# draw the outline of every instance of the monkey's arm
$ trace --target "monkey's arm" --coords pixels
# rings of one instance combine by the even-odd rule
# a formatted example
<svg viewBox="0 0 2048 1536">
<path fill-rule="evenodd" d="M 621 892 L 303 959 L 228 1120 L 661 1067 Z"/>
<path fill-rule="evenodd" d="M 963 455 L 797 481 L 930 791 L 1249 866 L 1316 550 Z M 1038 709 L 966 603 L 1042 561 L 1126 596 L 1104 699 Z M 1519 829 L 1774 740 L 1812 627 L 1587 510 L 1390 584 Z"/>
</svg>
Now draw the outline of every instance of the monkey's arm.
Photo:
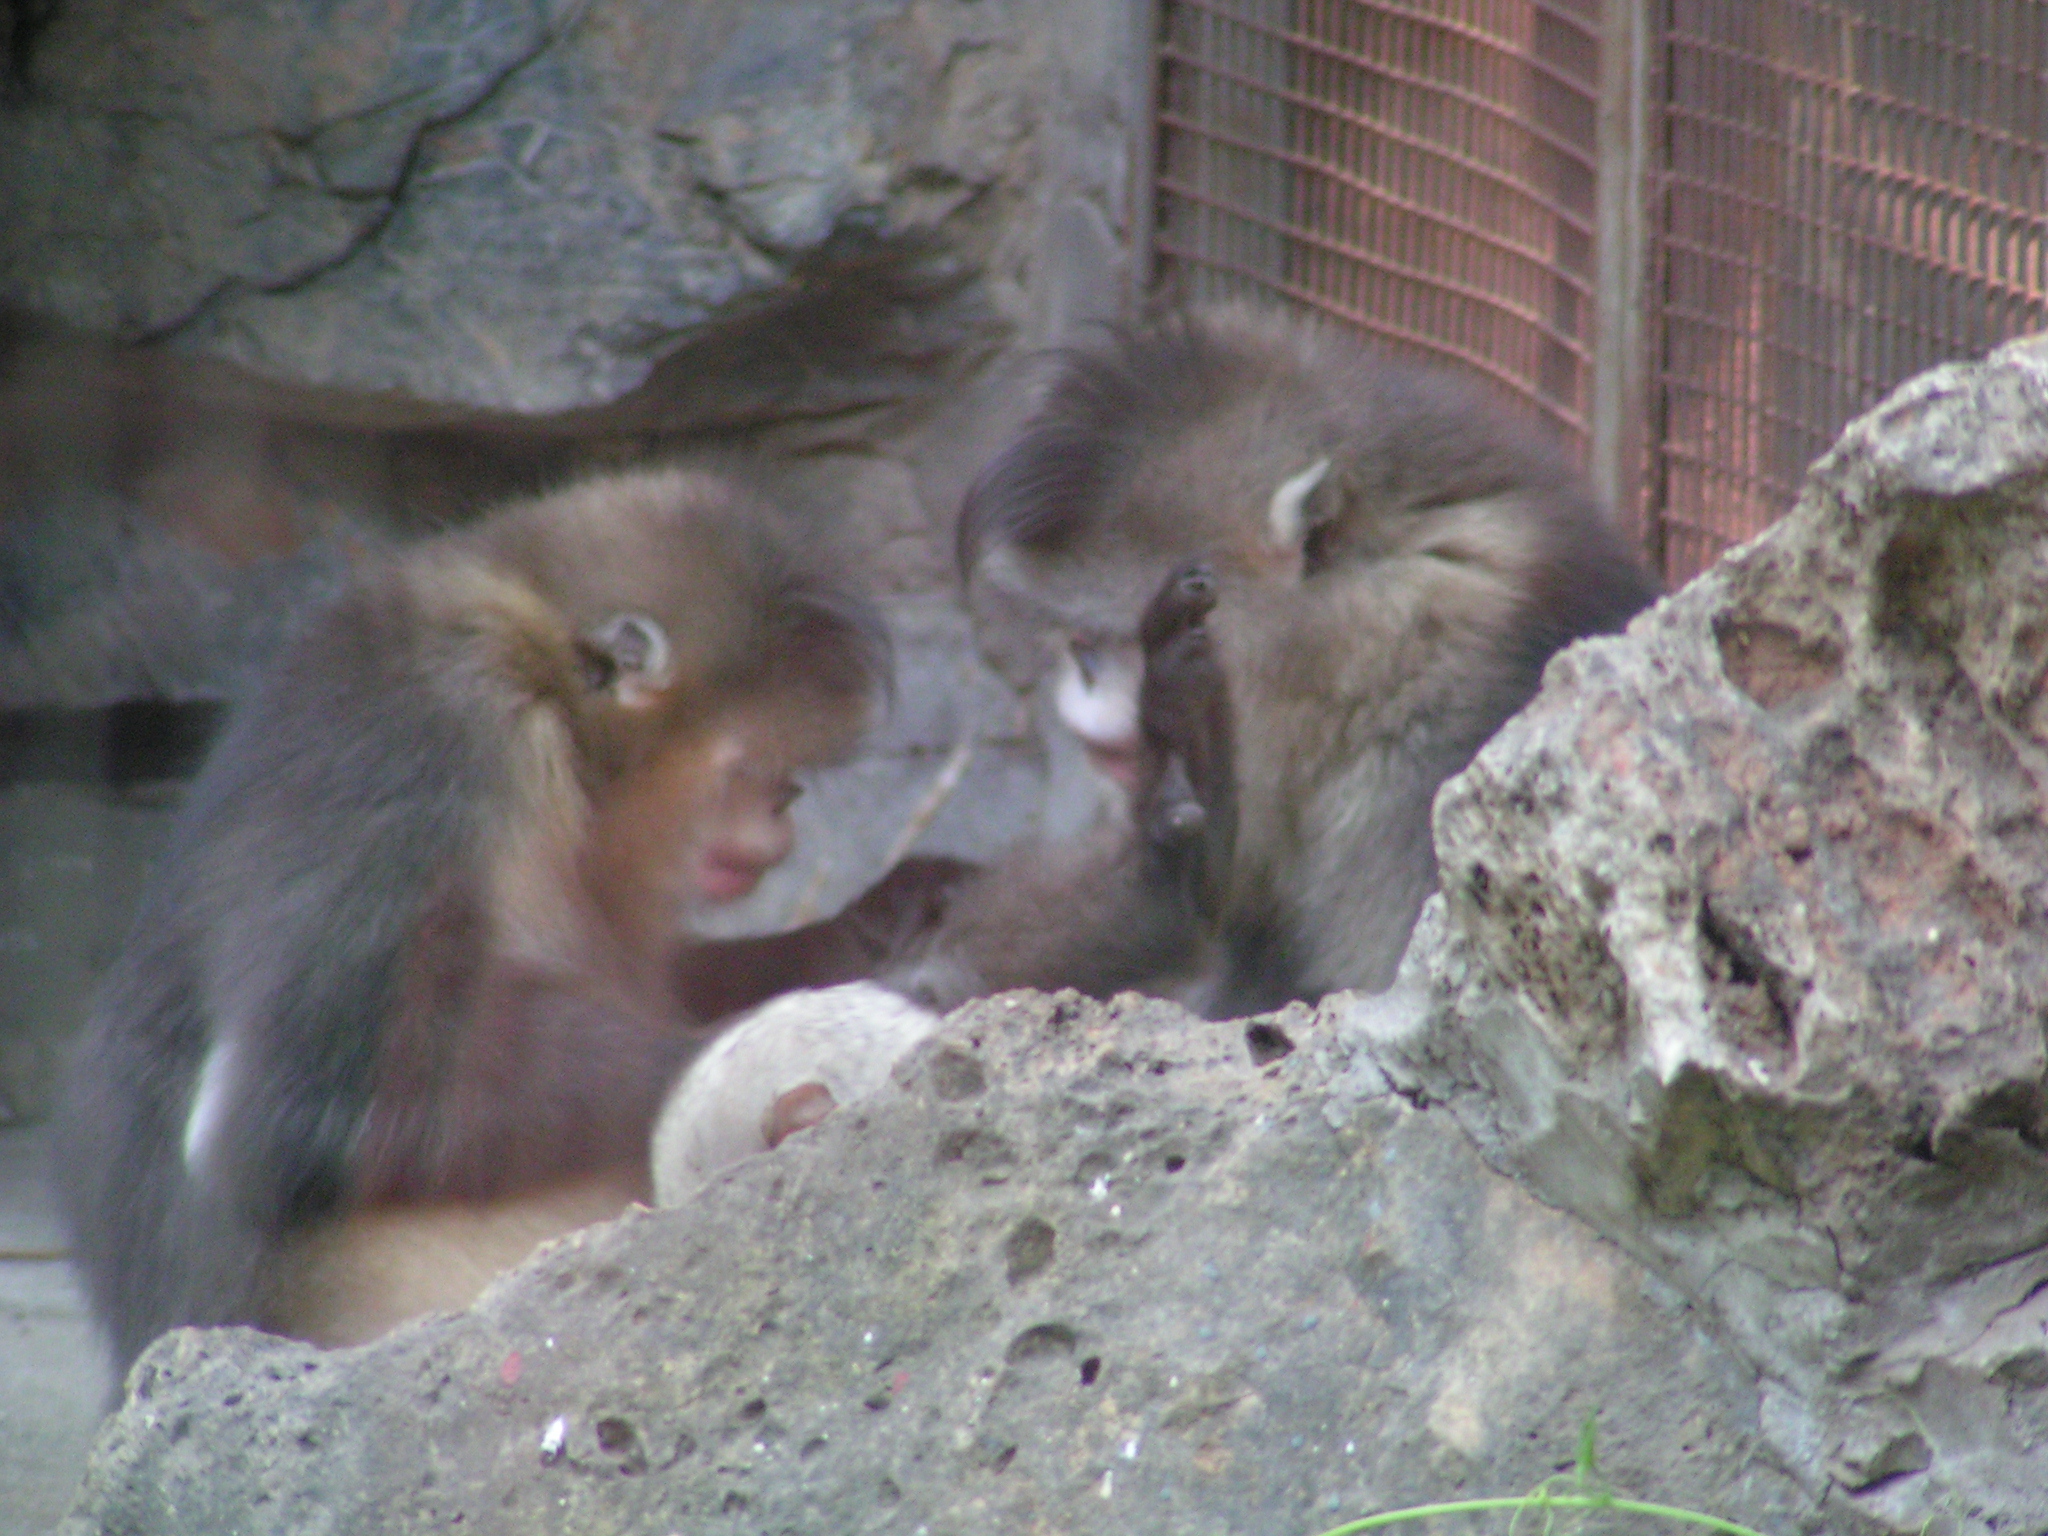
<svg viewBox="0 0 2048 1536">
<path fill-rule="evenodd" d="M 451 1039 L 444 1016 L 433 1009 L 401 1010 L 387 1027 L 379 1056 L 376 1089 L 356 1145 L 351 1196 L 366 1203 L 398 1199 L 493 1197 L 573 1175 L 642 1164 L 655 1116 L 673 1079 L 727 1015 L 779 992 L 869 976 L 935 920 L 940 894 L 973 866 L 946 859 L 908 860 L 834 919 L 783 936 L 692 946 L 676 964 L 677 993 L 687 1011 L 660 1015 L 597 975 L 500 958 L 489 960 Z"/>
<path fill-rule="evenodd" d="M 835 917 L 782 933 L 725 941 L 691 941 L 684 946 L 675 965 L 674 979 L 679 1006 L 686 1017 L 708 1025 L 791 990 L 824 987 L 869 978 L 911 952 L 943 916 L 949 891 L 978 871 L 978 866 L 948 857 L 922 856 L 905 859 Z"/>
<path fill-rule="evenodd" d="M 960 890 L 918 961 L 883 978 L 929 1006 L 943 1009 L 976 995 L 1022 986 L 1076 988 L 1104 998 L 1119 989 L 1191 980 L 1200 969 L 1228 887 L 1236 824 L 1233 721 L 1227 683 L 1204 621 L 1216 602 L 1215 577 L 1197 561 L 1174 571 L 1148 605 L 1139 627 L 1146 668 L 1140 694 L 1141 769 L 1132 811 L 1136 834 L 1108 834 L 1065 849 L 1028 849 L 1012 855 Z"/>
<path fill-rule="evenodd" d="M 1227 680 L 1205 621 L 1217 601 L 1216 579 L 1206 564 L 1196 560 L 1171 573 L 1140 618 L 1139 637 L 1146 661 L 1138 706 L 1144 754 L 1134 809 L 1153 884 L 1179 884 L 1182 898 L 1205 922 L 1219 919 L 1227 893 L 1238 824 L 1233 709 Z"/>
<path fill-rule="evenodd" d="M 1135 838 L 1118 831 L 1061 848 L 1026 848 L 1004 858 L 957 892 L 944 921 L 915 960 L 879 973 L 880 982 L 939 1012 L 969 999 L 1016 987 L 1074 988 L 1105 998 L 1116 991 L 1196 973 L 1204 928 L 1174 882 L 1161 880 Z"/>
<path fill-rule="evenodd" d="M 500 958 L 489 961 L 466 1020 L 449 1037 L 446 1019 L 410 1018 L 389 1028 L 378 1063 L 377 1088 L 356 1141 L 351 1196 L 358 1203 L 443 1198 L 488 1199 L 581 1174 L 641 1164 L 655 1117 L 672 1080 L 712 1033 L 663 1019 L 600 979 L 574 971 Z"/>
</svg>

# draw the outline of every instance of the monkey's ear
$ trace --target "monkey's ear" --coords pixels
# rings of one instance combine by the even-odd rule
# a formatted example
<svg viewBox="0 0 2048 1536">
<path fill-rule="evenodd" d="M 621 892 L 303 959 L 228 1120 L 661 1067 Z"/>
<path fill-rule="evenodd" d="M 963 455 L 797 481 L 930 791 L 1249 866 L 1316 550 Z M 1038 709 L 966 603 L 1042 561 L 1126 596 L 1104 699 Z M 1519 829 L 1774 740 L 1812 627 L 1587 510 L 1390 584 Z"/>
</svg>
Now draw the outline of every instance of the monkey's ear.
<svg viewBox="0 0 2048 1536">
<path fill-rule="evenodd" d="M 1284 481 L 1275 489 L 1269 504 L 1265 537 L 1269 550 L 1292 565 L 1296 576 L 1302 573 L 1305 550 L 1312 530 L 1330 516 L 1330 512 L 1311 507 L 1311 497 L 1324 484 L 1331 468 L 1331 459 L 1324 457 Z"/>
<path fill-rule="evenodd" d="M 658 622 L 642 614 L 623 613 L 612 616 L 577 640 L 577 651 L 592 689 L 609 692 L 622 707 L 636 710 L 650 706 L 673 680 L 672 650 L 666 632 Z"/>
</svg>

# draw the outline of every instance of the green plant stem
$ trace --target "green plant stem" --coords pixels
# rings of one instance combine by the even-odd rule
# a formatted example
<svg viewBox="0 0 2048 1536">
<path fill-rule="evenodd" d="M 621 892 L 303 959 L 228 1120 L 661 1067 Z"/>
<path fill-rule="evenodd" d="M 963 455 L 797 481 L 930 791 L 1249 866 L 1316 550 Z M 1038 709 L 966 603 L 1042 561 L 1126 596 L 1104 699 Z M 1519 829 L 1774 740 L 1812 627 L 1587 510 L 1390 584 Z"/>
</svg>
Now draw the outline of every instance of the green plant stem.
<svg viewBox="0 0 2048 1536">
<path fill-rule="evenodd" d="M 1507 1510 L 1550 1509 L 1569 1510 L 1610 1510 L 1673 1520 L 1700 1526 L 1727 1536 L 1763 1536 L 1751 1528 L 1691 1510 L 1606 1496 L 1569 1495 L 1480 1499 L 1419 1506 L 1372 1516 L 1331 1528 L 1321 1536 L 1349 1536 L 1401 1523 L 1435 1516 Z"/>
</svg>

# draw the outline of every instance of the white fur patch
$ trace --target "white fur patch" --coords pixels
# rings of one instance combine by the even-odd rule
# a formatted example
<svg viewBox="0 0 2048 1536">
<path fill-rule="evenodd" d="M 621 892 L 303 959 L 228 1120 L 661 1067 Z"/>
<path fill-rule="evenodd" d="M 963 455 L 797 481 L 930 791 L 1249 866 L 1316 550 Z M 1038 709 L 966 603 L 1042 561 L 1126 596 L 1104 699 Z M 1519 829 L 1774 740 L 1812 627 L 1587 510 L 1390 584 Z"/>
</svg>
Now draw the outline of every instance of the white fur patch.
<svg viewBox="0 0 2048 1536">
<path fill-rule="evenodd" d="M 1275 490 L 1269 504 L 1268 539 L 1273 548 L 1283 550 L 1299 548 L 1305 536 L 1305 506 L 1307 499 L 1326 477 L 1331 467 L 1331 460 L 1325 456 L 1304 470 L 1282 482 Z"/>
<path fill-rule="evenodd" d="M 1528 516 L 1524 499 L 1518 495 L 1510 494 L 1450 504 L 1432 510 L 1417 532 L 1421 543 L 1417 552 L 1516 573 L 1531 558 L 1535 526 Z"/>
<path fill-rule="evenodd" d="M 1135 647 L 1105 650 L 1091 681 L 1069 650 L 1060 654 L 1053 701 L 1063 722 L 1088 744 L 1115 749 L 1134 745 L 1139 734 L 1138 703 L 1142 666 L 1135 658 Z"/>
<path fill-rule="evenodd" d="M 768 1148 L 762 1122 L 779 1097 L 806 1083 L 820 1083 L 842 1107 L 882 1086 L 895 1062 L 938 1024 L 938 1016 L 877 985 L 860 981 L 832 988 L 794 992 L 769 1002 L 727 1029 L 698 1057 L 669 1096 L 652 1137 L 652 1176 L 658 1206 L 679 1205 L 720 1169 Z"/>
<path fill-rule="evenodd" d="M 185 1126 L 182 1144 L 182 1154 L 187 1173 L 199 1174 L 220 1133 L 227 1110 L 236 1064 L 232 1041 L 219 1040 L 213 1043 L 203 1061 Z"/>
</svg>

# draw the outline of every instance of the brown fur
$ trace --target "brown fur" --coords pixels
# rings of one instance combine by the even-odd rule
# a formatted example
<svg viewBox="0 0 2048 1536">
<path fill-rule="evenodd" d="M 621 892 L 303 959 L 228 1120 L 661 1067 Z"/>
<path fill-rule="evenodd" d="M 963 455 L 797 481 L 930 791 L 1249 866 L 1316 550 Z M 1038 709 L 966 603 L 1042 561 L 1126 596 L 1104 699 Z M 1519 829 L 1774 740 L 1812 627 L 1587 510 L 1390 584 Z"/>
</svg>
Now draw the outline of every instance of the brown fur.
<svg viewBox="0 0 2048 1536">
<path fill-rule="evenodd" d="M 474 1286 L 415 1288 L 413 1278 L 486 1273 L 536 1239 L 644 1192 L 647 1136 L 668 1084 L 726 1011 L 772 991 L 864 975 L 925 919 L 930 872 L 900 872 L 838 920 L 746 945 L 733 966 L 684 931 L 708 859 L 742 857 L 763 868 L 787 851 L 785 776 L 846 751 L 864 726 L 887 664 L 878 618 L 741 487 L 709 474 L 671 470 L 608 476 L 514 507 L 367 570 L 292 645 L 233 722 L 190 795 L 171 851 L 94 1012 L 59 1116 L 60 1173 L 80 1266 L 123 1369 L 152 1336 L 173 1324 L 239 1322 L 322 1338 L 343 1338 Z M 705 979 L 744 972 L 707 1001 Z"/>
<path fill-rule="evenodd" d="M 645 1182 L 623 1168 L 488 1201 L 428 1201 L 365 1207 L 292 1240 L 280 1255 L 267 1313 L 280 1321 L 280 1331 L 327 1348 L 361 1344 L 416 1316 L 466 1307 L 498 1274 L 524 1260 L 541 1244 L 588 1225 L 615 1218 L 651 1196 Z"/>
</svg>

